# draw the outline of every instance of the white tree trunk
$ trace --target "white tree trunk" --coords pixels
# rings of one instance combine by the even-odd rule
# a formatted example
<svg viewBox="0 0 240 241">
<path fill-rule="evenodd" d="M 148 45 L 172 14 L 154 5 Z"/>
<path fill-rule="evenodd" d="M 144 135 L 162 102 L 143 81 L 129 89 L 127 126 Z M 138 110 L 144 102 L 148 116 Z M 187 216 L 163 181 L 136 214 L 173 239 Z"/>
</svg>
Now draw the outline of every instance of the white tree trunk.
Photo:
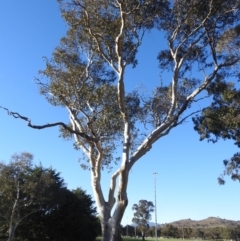
<svg viewBox="0 0 240 241">
<path fill-rule="evenodd" d="M 17 225 L 12 225 L 14 224 L 10 223 L 9 232 L 8 240 L 6 241 L 13 241 L 16 228 L 17 228 Z"/>
<path fill-rule="evenodd" d="M 102 241 L 120 241 L 122 240 L 120 232 L 120 227 L 121 221 L 128 203 L 128 199 L 126 189 L 127 189 L 128 177 L 129 172 L 127 167 L 122 169 L 113 174 L 111 183 L 109 193 L 108 201 L 105 201 L 102 192 L 100 182 L 100 172 L 96 172 L 92 171 L 92 185 L 95 198 L 100 218 L 101 223 L 102 235 Z M 116 206 L 113 213 L 112 215 L 111 213 L 114 205 L 116 200 L 115 201 L 114 195 L 116 183 L 116 178 L 119 177 L 119 181 L 117 193 L 117 199 Z"/>
<path fill-rule="evenodd" d="M 20 189 L 19 180 L 17 183 L 17 189 L 16 198 L 13 206 L 11 215 L 9 223 L 9 232 L 8 241 L 12 241 L 13 240 L 15 231 L 17 227 L 17 224 L 14 225 L 14 216 L 17 210 L 17 208 L 19 197 Z"/>
<path fill-rule="evenodd" d="M 122 240 L 120 232 L 120 225 L 123 215 L 125 211 L 126 207 L 125 201 L 120 201 L 118 203 L 113 216 L 111 216 L 109 211 L 106 212 L 106 211 L 101 215 L 100 213 L 101 221 L 102 237 L 102 241 L 120 241 Z"/>
</svg>

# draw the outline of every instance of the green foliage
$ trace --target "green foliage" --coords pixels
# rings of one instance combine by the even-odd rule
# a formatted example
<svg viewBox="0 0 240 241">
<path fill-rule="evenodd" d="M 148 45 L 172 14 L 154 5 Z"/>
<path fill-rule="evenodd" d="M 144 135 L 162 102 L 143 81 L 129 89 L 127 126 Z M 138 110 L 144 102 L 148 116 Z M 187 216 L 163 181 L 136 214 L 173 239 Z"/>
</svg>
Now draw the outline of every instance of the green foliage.
<svg viewBox="0 0 240 241">
<path fill-rule="evenodd" d="M 51 104 L 65 107 L 69 110 L 70 116 L 70 122 L 68 126 L 73 129 L 85 134 L 83 137 L 79 135 L 74 146 L 77 149 L 81 148 L 88 149 L 85 137 L 86 135 L 101 141 L 101 148 L 103 155 L 102 167 L 106 166 L 110 167 L 110 162 L 119 160 L 113 158 L 117 147 L 122 144 L 124 123 L 119 106 L 118 88 L 116 85 L 116 80 L 118 76 L 119 55 L 121 55 L 123 66 L 131 65 L 135 66 L 137 64 L 136 55 L 138 47 L 141 45 L 142 38 L 146 30 L 155 26 L 157 18 L 169 9 L 167 1 L 160 1 L 156 0 L 152 1 L 129 1 L 122 5 L 125 12 L 132 13 L 124 16 L 124 26 L 122 26 L 120 10 L 114 2 L 106 0 L 96 1 L 89 1 L 83 0 L 77 1 L 59 0 L 61 12 L 69 27 L 66 36 L 62 38 L 59 45 L 55 50 L 51 59 L 46 59 L 46 67 L 38 73 L 48 81 L 36 80 L 39 85 L 40 93 L 44 95 Z M 130 142 L 132 151 L 136 150 L 136 147 L 141 139 L 139 132 L 139 128 L 135 128 L 135 123 L 144 122 L 147 111 L 143 109 L 143 104 L 138 93 L 133 91 L 125 94 L 124 101 L 128 115 L 130 118 Z M 61 129 L 61 136 L 68 139 L 72 137 L 72 133 L 62 127 Z M 124 31 L 124 37 L 119 40 L 119 44 L 116 48 L 116 41 L 120 31 Z M 82 164 L 83 169 L 89 169 L 88 165 Z M 157 17 L 153 19 L 153 14 Z"/>
<path fill-rule="evenodd" d="M 240 153 L 236 153 L 229 159 L 231 160 L 225 160 L 223 161 L 225 169 L 223 173 L 218 179 L 219 184 L 225 184 L 224 176 L 230 176 L 233 181 L 237 181 L 237 179 L 240 183 Z"/>
<path fill-rule="evenodd" d="M 235 227 L 220 227 L 210 228 L 204 227 L 200 228 L 182 227 L 175 227 L 172 225 L 169 224 L 161 226 L 161 230 L 158 229 L 158 237 L 159 239 L 161 236 L 161 240 L 164 240 L 173 241 L 177 239 L 185 239 L 190 241 L 198 239 L 211 240 L 217 240 L 215 239 L 222 240 L 236 240 L 236 241 L 240 240 L 240 227 L 239 225 Z M 140 240 L 140 238 L 134 238 L 134 227 L 130 226 L 128 226 L 129 230 L 130 230 L 129 235 L 131 237 L 123 237 L 126 236 L 126 228 L 122 229 L 123 240 L 126 241 L 130 241 Z M 147 241 L 148 240 L 156 240 L 155 237 L 155 227 L 150 227 L 146 232 Z M 137 237 L 141 236 L 141 235 L 138 229 L 137 232 Z"/>
<path fill-rule="evenodd" d="M 200 140 L 207 139 L 210 141 L 215 142 L 220 138 L 225 139 L 230 139 L 234 140 L 236 145 L 240 146 L 240 123 L 239 119 L 240 109 L 240 90 L 236 89 L 233 83 L 226 83 L 225 81 L 221 80 L 221 76 L 219 76 L 219 80 L 210 84 L 208 88 L 209 94 L 213 94 L 213 101 L 210 106 L 203 109 L 202 113 L 203 114 L 192 119 L 195 125 L 195 129 L 200 135 Z"/>
<path fill-rule="evenodd" d="M 41 94 L 45 95 L 50 104 L 64 106 L 72 111 L 72 119 L 77 120 L 80 126 L 75 126 L 72 122 L 68 125 L 73 129 L 77 129 L 85 134 L 94 138 L 97 136 L 101 139 L 103 154 L 102 166 L 108 166 L 113 159 L 114 151 L 121 142 L 123 127 L 123 122 L 117 100 L 117 87 L 112 83 L 115 79 L 115 73 L 107 68 L 99 56 L 89 56 L 91 63 L 88 67 L 86 61 L 75 58 L 81 58 L 81 54 L 76 46 L 65 46 L 69 42 L 65 39 L 61 46 L 56 49 L 53 55 L 53 60 L 47 61 L 45 70 L 40 72 L 40 74 L 50 79 L 50 83 L 46 85 L 39 82 Z M 141 114 L 139 98 L 136 93 L 129 93 L 125 99 L 132 121 L 132 132 L 137 132 L 133 125 Z M 68 139 L 72 138 L 72 134 L 67 130 L 61 127 L 61 137 Z M 85 146 L 86 142 L 85 138 L 79 138 L 76 142 L 75 148 L 77 149 L 81 146 Z M 69 57 L 72 51 L 75 57 Z"/>
<path fill-rule="evenodd" d="M 177 228 L 172 225 L 168 224 L 162 228 L 161 229 L 161 234 L 163 237 L 172 238 L 179 238 L 179 235 L 178 228 Z M 185 234 L 185 229 L 184 232 Z"/>
<path fill-rule="evenodd" d="M 85 240 L 94 241 L 96 236 L 100 234 L 100 225 L 96 215 L 96 211 L 91 196 L 86 194 L 86 192 L 79 188 L 72 191 L 67 190 L 65 186 L 64 181 L 56 171 L 51 168 L 45 168 L 41 166 L 33 166 L 32 161 L 34 156 L 29 153 L 14 154 L 8 164 L 0 162 L 0 236 L 7 237 L 11 223 L 13 227 L 13 234 L 14 240 L 24 241 L 40 240 L 38 241 L 57 240 L 61 241 L 68 240 Z"/>
<path fill-rule="evenodd" d="M 172 115 L 173 124 L 159 136 L 165 135 L 172 128 L 180 124 L 185 117 L 180 117 L 186 109 L 190 108 L 194 100 L 188 97 L 203 83 L 202 77 L 194 74 L 199 71 L 203 72 L 208 80 L 205 85 L 201 86 L 200 91 L 207 89 L 209 95 L 215 99 L 212 105 L 202 111 L 203 120 L 195 118 L 196 128 L 201 133 L 201 138 L 208 137 L 211 132 L 218 137 L 238 139 L 238 133 L 232 133 L 237 124 L 236 120 L 238 111 L 232 103 L 232 107 L 220 106 L 218 88 L 224 88 L 228 95 L 234 94 L 234 87 L 230 85 L 226 87 L 219 85 L 229 85 L 222 80 L 230 77 L 239 78 L 237 69 L 229 66 L 238 66 L 239 56 L 239 33 L 240 9 L 238 1 L 232 0 L 227 2 L 222 0 L 204 1 L 198 0 L 159 1 L 137 0 L 118 2 L 106 0 L 97 1 L 93 0 L 59 0 L 62 16 L 68 24 L 68 31 L 54 51 L 51 59 L 46 59 L 46 69 L 39 71 L 45 81 L 37 80 L 41 92 L 51 104 L 66 107 L 70 115 L 69 129 L 85 134 L 75 136 L 75 149 L 82 149 L 84 153 L 89 151 L 89 139 L 93 147 L 101 140 L 102 168 L 111 166 L 111 162 L 119 160 L 114 158 L 116 149 L 123 141 L 125 117 L 129 117 L 130 126 L 129 133 L 130 140 L 128 144 L 132 152 L 136 151 L 144 137 L 149 135 L 144 127 L 155 129 L 167 121 Z M 172 73 L 172 83 L 166 81 L 154 89 L 150 97 L 143 98 L 137 91 L 125 93 L 124 85 L 120 88 L 116 81 L 124 80 L 125 68 L 129 65 L 136 66 L 137 62 L 136 55 L 146 31 L 155 28 L 165 33 L 169 48 L 160 50 L 158 57 L 161 72 L 168 71 Z M 70 139 L 74 133 L 61 126 L 61 137 Z M 99 153 L 99 148 L 94 148 L 93 154 Z M 83 168 L 88 169 L 88 164 L 81 164 Z M 226 97 L 226 93 L 224 102 L 229 101 L 230 96 Z M 209 131 L 204 130 L 204 125 L 208 125 Z M 122 100 L 125 108 L 120 108 Z M 208 121 L 207 124 L 196 123 Z M 121 92 L 123 96 L 118 96 L 122 87 Z M 239 96 L 234 98 L 237 103 Z M 214 81 L 209 87 L 208 84 L 212 81 Z"/>
<path fill-rule="evenodd" d="M 200 134 L 200 140 L 206 139 L 214 143 L 221 139 L 221 138 L 225 140 L 228 139 L 234 140 L 236 145 L 240 148 L 240 118 L 239 120 L 240 112 L 240 90 L 235 88 L 235 85 L 232 83 L 227 83 L 220 78 L 222 78 L 220 75 L 218 80 L 209 85 L 208 89 L 209 93 L 214 95 L 213 100 L 210 106 L 206 107 L 202 112 L 200 116 L 193 118 L 193 121 L 195 125 L 194 129 Z M 239 153 L 235 153 L 231 159 L 223 161 L 225 169 L 222 175 L 217 179 L 221 185 L 225 183 L 224 179 L 223 179 L 225 175 L 231 176 L 233 180 L 240 180 L 239 170 L 240 171 Z"/>
<path fill-rule="evenodd" d="M 0 202 L 0 224 L 3 232 L 8 232 L 10 241 L 13 239 L 16 230 L 20 223 L 24 222 L 26 218 L 37 212 L 43 211 L 46 212 L 60 204 L 62 200 L 62 193 L 65 188 L 63 180 L 52 168 L 44 168 L 41 166 L 33 166 L 32 161 L 34 156 L 29 153 L 14 154 L 8 164 L 0 163 L 0 196 L 1 194 Z"/>
<path fill-rule="evenodd" d="M 30 217 L 20 226 L 16 236 L 20 240 L 27 240 L 25 241 L 36 240 L 44 241 L 51 240 L 57 240 L 62 241 L 66 240 L 73 241 L 77 240 L 82 241 L 88 240 L 90 241 L 94 241 L 96 237 L 100 234 L 100 224 L 96 216 L 96 211 L 93 205 L 94 203 L 89 195 L 86 194 L 86 192 L 79 188 L 73 191 L 65 190 L 64 197 L 64 203 L 55 208 L 48 212 L 43 211 L 35 214 Z"/>
<path fill-rule="evenodd" d="M 217 50 L 220 52 L 226 52 L 232 54 L 238 54 L 237 52 L 239 51 L 240 45 L 239 37 L 240 35 L 240 25 L 234 26 L 236 27 L 231 28 L 224 33 L 219 40 L 217 46 Z"/>
<path fill-rule="evenodd" d="M 239 9 L 239 3 L 233 0 L 227 2 L 222 0 L 204 1 L 199 0 L 189 1 L 188 0 L 184 1 L 179 0 L 173 2 L 171 11 L 168 12 L 168 15 L 163 18 L 160 26 L 165 30 L 174 51 L 178 56 L 180 60 L 187 52 L 183 65 L 179 74 L 183 76 L 194 70 L 194 63 L 198 63 L 201 69 L 210 69 L 214 61 L 223 60 L 225 58 L 229 58 L 229 53 L 216 55 L 216 59 L 213 61 L 206 59 L 209 57 L 206 46 L 210 46 L 213 50 L 224 37 L 226 31 L 233 28 L 238 23 L 239 19 L 238 13 Z M 174 64 L 172 53 L 168 50 L 164 50 L 160 52 L 159 59 L 161 68 L 164 67 L 172 71 Z M 226 9 L 232 9 L 232 8 L 237 10 L 227 12 Z M 196 41 L 192 48 L 188 47 Z M 236 58 L 239 54 L 232 57 Z M 174 31 L 178 30 L 176 35 Z"/>
<path fill-rule="evenodd" d="M 144 240 L 145 233 L 148 228 L 149 228 L 148 221 L 152 220 L 151 219 L 151 214 L 154 210 L 154 206 L 152 202 L 151 201 L 143 200 L 139 200 L 139 203 L 133 205 L 132 210 L 134 210 L 135 211 L 133 215 L 134 215 L 132 222 L 138 225 L 139 230 L 141 231 L 143 240 Z"/>
<path fill-rule="evenodd" d="M 176 238 L 191 240 L 192 239 L 217 240 L 215 239 L 222 240 L 229 240 L 231 239 L 238 240 L 240 239 L 239 230 L 239 226 L 235 227 L 215 227 L 211 228 L 203 227 L 196 228 L 186 227 L 185 226 L 181 227 L 175 227 L 172 225 L 168 224 L 161 227 L 161 237 L 164 237 L 169 239 Z"/>
</svg>

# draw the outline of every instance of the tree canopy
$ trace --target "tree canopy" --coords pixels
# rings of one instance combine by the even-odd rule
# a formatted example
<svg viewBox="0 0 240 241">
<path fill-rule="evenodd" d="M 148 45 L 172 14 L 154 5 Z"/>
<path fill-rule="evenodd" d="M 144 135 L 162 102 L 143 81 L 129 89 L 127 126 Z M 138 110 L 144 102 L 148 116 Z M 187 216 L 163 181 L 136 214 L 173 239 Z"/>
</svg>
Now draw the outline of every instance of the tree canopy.
<svg viewBox="0 0 240 241">
<path fill-rule="evenodd" d="M 1 212 L 0 217 L 0 222 L 5 228 L 9 236 L 7 241 L 12 241 L 14 237 L 15 232 L 19 225 L 21 223 L 29 216 L 42 210 L 46 212 L 60 204 L 62 200 L 62 192 L 65 188 L 63 180 L 52 168 L 44 168 L 41 166 L 33 166 L 32 162 L 33 158 L 32 154 L 26 152 L 13 155 L 8 165 L 0 161 L 0 191 L 1 195 L 0 202 L 0 208 Z"/>
<path fill-rule="evenodd" d="M 193 118 L 193 121 L 195 125 L 195 129 L 200 135 L 200 140 L 206 139 L 211 142 L 215 143 L 220 139 L 228 140 L 233 140 L 236 146 L 240 147 L 240 101 L 240 90 L 236 88 L 235 83 L 233 82 L 227 82 L 221 78 L 214 82 L 209 85 L 208 90 L 209 94 L 214 95 L 211 105 L 203 109 L 200 115 Z M 223 161 L 225 169 L 222 175 L 218 178 L 219 184 L 225 184 L 224 177 L 225 175 L 231 176 L 232 180 L 240 180 L 240 155 L 237 151 L 229 160 L 226 159 Z"/>
<path fill-rule="evenodd" d="M 70 192 L 65 186 L 64 181 L 56 171 L 51 168 L 45 168 L 41 165 L 33 165 L 33 155 L 29 153 L 26 152 L 13 155 L 9 163 L 0 162 L 0 235 L 8 236 L 8 241 L 17 240 L 38 240 L 42 241 L 51 239 L 52 240 L 90 240 L 94 241 L 99 233 L 100 224 L 96 216 L 96 209 L 92 200 L 91 196 L 87 195 L 86 192 L 79 188 Z"/>
<path fill-rule="evenodd" d="M 101 234 L 101 230 L 99 221 L 97 217 L 96 209 L 92 200 L 91 196 L 86 194 L 87 193 L 80 188 L 71 191 L 66 189 L 64 193 L 64 202 L 53 209 L 47 213 L 43 210 L 29 217 L 20 225 L 15 237 L 19 240 L 24 240 L 28 241 L 33 240 L 45 241 L 49 240 L 57 240 L 62 241 L 66 240 L 73 241 L 77 240 L 82 241 L 88 240 L 91 241 L 95 241 L 96 237 Z"/>
</svg>

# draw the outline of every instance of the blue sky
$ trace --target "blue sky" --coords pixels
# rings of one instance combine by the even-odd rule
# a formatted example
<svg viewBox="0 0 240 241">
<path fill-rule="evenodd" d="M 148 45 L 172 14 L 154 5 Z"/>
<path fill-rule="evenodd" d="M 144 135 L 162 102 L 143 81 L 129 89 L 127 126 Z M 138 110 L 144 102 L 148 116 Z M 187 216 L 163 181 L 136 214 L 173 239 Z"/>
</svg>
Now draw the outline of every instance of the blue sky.
<svg viewBox="0 0 240 241">
<path fill-rule="evenodd" d="M 133 213 L 131 209 L 132 205 L 142 199 L 154 201 L 154 181 L 153 172 L 157 172 L 157 218 L 159 223 L 169 222 L 187 218 L 198 220 L 213 216 L 240 221 L 240 212 L 239 197 L 240 184 L 227 179 L 226 186 L 219 186 L 216 179 L 223 170 L 222 160 L 229 157 L 239 149 L 230 141 L 220 141 L 215 144 L 199 141 L 199 136 L 193 129 L 192 120 L 187 122 L 173 130 L 170 134 L 157 142 L 149 153 L 142 158 L 133 168 L 130 174 L 130 180 L 128 190 L 129 204 L 122 221 L 123 224 L 130 223 Z M 50 57 L 53 50 L 58 44 L 60 39 L 66 32 L 66 24 L 61 18 L 59 8 L 56 0 L 0 0 L 0 7 L 0 105 L 29 117 L 34 124 L 44 124 L 59 121 L 68 122 L 67 113 L 64 109 L 50 106 L 43 97 L 38 94 L 38 90 L 33 80 L 38 74 L 38 70 L 44 68 L 43 56 Z M 73 149 L 73 143 L 59 138 L 58 128 L 46 129 L 40 131 L 28 128 L 25 122 L 10 117 L 4 111 L 0 109 L 0 160 L 8 161 L 11 155 L 17 152 L 27 151 L 34 154 L 36 163 L 40 162 L 46 167 L 51 166 L 59 171 L 70 189 L 81 187 L 91 194 L 90 173 L 81 169 L 78 160 L 81 156 L 80 152 Z M 159 34 L 151 33 L 146 39 L 139 53 L 139 65 L 134 69 L 128 69 L 126 78 L 128 88 L 134 88 L 143 85 L 150 89 L 160 82 L 160 71 L 157 67 L 157 52 L 165 43 L 164 38 L 159 38 Z M 110 173 L 104 172 L 102 183 L 104 192 L 108 192 Z"/>
</svg>

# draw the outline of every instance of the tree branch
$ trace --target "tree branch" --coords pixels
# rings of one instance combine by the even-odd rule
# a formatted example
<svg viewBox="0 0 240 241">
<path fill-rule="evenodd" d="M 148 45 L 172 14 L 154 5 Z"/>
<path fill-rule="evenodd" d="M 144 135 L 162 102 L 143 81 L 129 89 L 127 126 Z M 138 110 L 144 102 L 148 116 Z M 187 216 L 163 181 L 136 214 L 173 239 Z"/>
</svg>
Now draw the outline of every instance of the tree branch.
<svg viewBox="0 0 240 241">
<path fill-rule="evenodd" d="M 87 27 L 89 34 L 93 37 L 96 42 L 99 51 L 102 56 L 106 61 L 114 70 L 115 71 L 118 73 L 118 69 L 115 65 L 111 58 L 108 57 L 104 52 L 101 46 L 100 42 L 97 37 L 101 37 L 100 35 L 96 34 L 92 31 L 92 29 L 90 25 L 90 21 L 89 14 L 87 10 L 80 2 L 75 0 L 74 3 L 82 8 L 85 14 L 87 24 L 86 28 Z"/>
<path fill-rule="evenodd" d="M 41 208 L 37 209 L 27 214 L 19 219 L 17 224 L 19 224 L 22 220 L 26 218 L 32 214 L 37 212 L 41 210 Z"/>
<path fill-rule="evenodd" d="M 13 112 L 8 109 L 4 107 L 0 106 L 0 107 L 8 112 L 8 115 L 10 115 L 17 119 L 19 118 L 25 121 L 26 121 L 28 126 L 34 129 L 43 129 L 57 126 L 61 126 L 65 129 L 69 131 L 70 133 L 78 135 L 86 139 L 87 140 L 95 142 L 99 141 L 95 138 L 91 137 L 86 134 L 85 133 L 76 131 L 71 128 L 64 123 L 62 122 L 49 123 L 44 125 L 35 125 L 31 124 L 31 120 L 27 117 L 23 116 L 16 112 Z"/>
<path fill-rule="evenodd" d="M 203 89 L 205 89 L 208 84 L 213 80 L 220 68 L 225 66 L 219 66 L 215 68 L 213 72 L 210 76 L 206 77 L 202 84 L 197 88 L 188 96 L 187 97 L 185 102 L 181 108 L 175 116 L 170 116 L 163 124 L 158 127 L 149 135 L 148 136 L 139 147 L 135 153 L 134 153 L 130 159 L 130 161 L 129 170 L 133 166 L 135 162 L 141 158 L 144 155 L 151 149 L 153 143 L 158 140 L 165 131 L 169 132 L 176 124 L 177 126 L 177 121 L 180 116 L 186 109 L 188 105 L 193 99 L 196 95 L 200 93 Z"/>
</svg>

